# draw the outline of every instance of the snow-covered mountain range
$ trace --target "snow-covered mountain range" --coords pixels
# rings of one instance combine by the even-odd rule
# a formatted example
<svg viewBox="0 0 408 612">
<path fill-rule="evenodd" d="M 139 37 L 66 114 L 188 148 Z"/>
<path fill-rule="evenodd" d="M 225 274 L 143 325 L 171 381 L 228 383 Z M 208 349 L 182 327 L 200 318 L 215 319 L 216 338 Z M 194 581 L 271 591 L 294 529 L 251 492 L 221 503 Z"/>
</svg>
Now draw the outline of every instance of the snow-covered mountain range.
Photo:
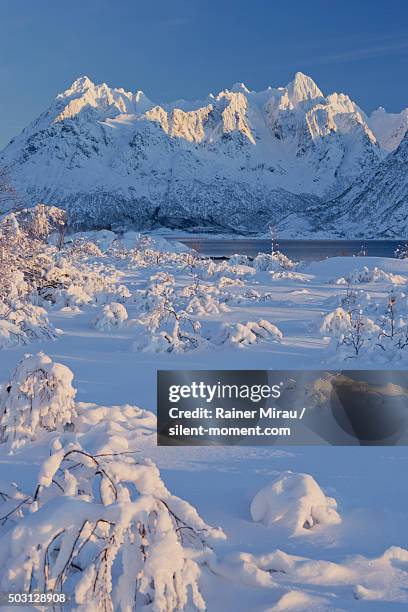
<svg viewBox="0 0 408 612">
<path fill-rule="evenodd" d="M 141 91 L 134 93 L 95 84 L 87 77 L 78 78 L 66 91 L 57 95 L 50 107 L 8 144 L 1 154 L 1 162 L 8 167 L 22 198 L 29 204 L 43 202 L 68 208 L 71 224 L 78 228 L 131 226 L 138 228 L 170 227 L 188 229 L 206 228 L 214 231 L 263 232 L 271 222 L 293 235 L 322 230 L 341 234 L 345 228 L 355 228 L 357 234 L 363 230 L 358 220 L 368 212 L 383 217 L 388 209 L 400 211 L 392 217 L 392 224 L 403 219 L 405 206 L 408 215 L 407 183 L 402 184 L 407 147 L 398 147 L 408 127 L 408 108 L 397 116 L 380 109 L 368 117 L 347 95 L 335 93 L 325 96 L 311 78 L 299 72 L 287 86 L 252 92 L 241 83 L 201 101 L 189 102 L 183 100 L 159 105 L 153 102 Z M 388 198 L 386 208 L 382 199 L 390 171 L 397 185 L 398 201 Z M 398 225 L 390 232 L 405 234 Z"/>
</svg>

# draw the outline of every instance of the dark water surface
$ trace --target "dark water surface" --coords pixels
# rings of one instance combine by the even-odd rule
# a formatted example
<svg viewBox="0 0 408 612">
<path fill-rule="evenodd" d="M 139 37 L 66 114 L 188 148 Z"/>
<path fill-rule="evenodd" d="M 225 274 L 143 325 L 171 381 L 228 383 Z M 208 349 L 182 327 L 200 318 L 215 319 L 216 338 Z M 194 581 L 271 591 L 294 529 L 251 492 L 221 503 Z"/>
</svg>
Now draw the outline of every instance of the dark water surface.
<svg viewBox="0 0 408 612">
<path fill-rule="evenodd" d="M 278 250 L 294 260 L 315 261 L 322 260 L 328 257 L 343 256 L 351 256 L 361 254 L 371 256 L 394 257 L 395 249 L 404 246 L 405 241 L 401 240 L 312 240 L 283 239 L 278 241 Z M 232 239 L 228 238 L 196 237 L 185 236 L 176 239 L 189 247 L 193 248 L 203 255 L 214 257 L 228 257 L 234 254 L 241 254 L 253 257 L 260 253 L 271 253 L 271 239 L 242 238 Z"/>
</svg>

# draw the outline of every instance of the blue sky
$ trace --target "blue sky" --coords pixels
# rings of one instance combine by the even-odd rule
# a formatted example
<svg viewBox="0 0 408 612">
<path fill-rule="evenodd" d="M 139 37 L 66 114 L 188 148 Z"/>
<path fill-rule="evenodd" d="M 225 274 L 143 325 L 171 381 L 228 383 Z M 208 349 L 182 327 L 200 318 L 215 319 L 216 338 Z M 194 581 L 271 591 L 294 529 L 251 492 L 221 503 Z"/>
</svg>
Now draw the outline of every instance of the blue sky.
<svg viewBox="0 0 408 612">
<path fill-rule="evenodd" d="M 408 64 L 408 2 L 404 0 L 292 0 L 288 1 L 262 0 L 85 0 L 0 0 L 0 146 L 5 143 L 48 106 L 55 94 L 64 89 L 78 76 L 86 74 L 95 81 L 132 90 L 141 89 L 156 102 L 180 98 L 200 98 L 243 80 L 250 89 L 263 89 L 270 85 L 285 85 L 298 69 L 312 76 L 323 92 L 342 91 L 348 93 L 365 110 L 370 111 L 381 105 L 391 112 L 408 106 L 407 68 Z"/>
</svg>

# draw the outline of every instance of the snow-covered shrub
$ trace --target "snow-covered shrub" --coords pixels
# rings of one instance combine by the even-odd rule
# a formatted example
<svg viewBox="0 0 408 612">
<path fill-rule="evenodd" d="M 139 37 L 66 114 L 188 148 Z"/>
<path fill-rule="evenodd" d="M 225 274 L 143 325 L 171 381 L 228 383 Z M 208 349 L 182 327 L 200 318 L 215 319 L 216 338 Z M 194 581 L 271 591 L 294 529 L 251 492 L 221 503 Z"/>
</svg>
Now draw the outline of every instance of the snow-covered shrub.
<svg viewBox="0 0 408 612">
<path fill-rule="evenodd" d="M 181 353 L 204 346 L 207 343 L 200 333 L 201 326 L 200 322 L 192 319 L 183 311 L 176 311 L 170 303 L 164 301 L 159 308 L 151 312 L 145 321 L 140 321 L 139 327 L 135 329 L 137 337 L 133 344 L 133 350 L 158 353 L 162 352 L 173 353 Z"/>
<path fill-rule="evenodd" d="M 357 357 L 363 348 L 371 348 L 378 338 L 380 327 L 370 318 L 364 315 L 362 310 L 358 308 L 354 309 L 350 307 L 346 310 L 342 308 L 338 308 L 326 315 L 323 320 L 320 331 L 329 335 L 332 339 L 332 344 L 336 350 L 344 350 L 346 357 Z"/>
<path fill-rule="evenodd" d="M 261 319 L 257 322 L 250 321 L 245 323 L 230 324 L 226 323 L 222 325 L 221 329 L 213 339 L 214 344 L 220 345 L 228 343 L 234 346 L 247 346 L 256 344 L 262 340 L 281 342 L 283 335 L 281 331 L 278 327 L 266 320 Z"/>
<path fill-rule="evenodd" d="M 72 260 L 66 252 L 55 256 L 48 265 L 44 267 L 43 280 L 38 289 L 38 293 L 43 300 L 50 302 L 62 308 L 76 306 L 78 307 L 95 302 L 102 304 L 129 297 L 130 293 L 126 287 L 122 285 L 118 286 L 118 282 L 122 276 L 121 272 L 110 266 L 85 260 Z"/>
<path fill-rule="evenodd" d="M 206 295 L 202 297 L 193 297 L 188 303 L 186 308 L 186 312 L 191 313 L 197 315 L 201 315 L 205 316 L 211 314 L 218 314 L 224 312 L 228 312 L 229 308 L 223 303 L 214 297 L 210 295 Z"/>
<path fill-rule="evenodd" d="M 357 356 L 362 352 L 369 352 L 372 357 L 378 357 L 380 361 L 386 361 L 401 357 L 400 351 L 408 347 L 408 304 L 407 295 L 403 292 L 392 289 L 386 298 L 373 298 L 366 292 L 360 290 L 356 291 L 348 288 L 347 293 L 330 300 L 342 304 L 324 317 L 320 331 L 329 334 L 333 339 L 335 345 L 348 356 Z"/>
<path fill-rule="evenodd" d="M 337 511 L 337 504 L 336 500 L 325 495 L 313 477 L 309 474 L 293 473 L 289 471 L 280 476 L 274 481 L 259 491 L 252 501 L 250 509 L 252 519 L 256 522 L 262 522 L 267 528 L 276 525 L 281 526 L 289 531 L 292 536 L 300 535 L 318 525 L 332 525 L 340 523 L 341 519 Z"/>
<path fill-rule="evenodd" d="M 351 271 L 348 275 L 329 282 L 333 282 L 340 285 L 350 284 L 371 283 L 378 283 L 383 282 L 395 284 L 407 284 L 407 278 L 400 275 L 386 272 L 377 267 L 371 268 L 365 267 Z"/>
<path fill-rule="evenodd" d="M 20 298 L 27 296 L 43 285 L 44 269 L 51 264 L 53 256 L 61 246 L 65 227 L 65 212 L 54 207 L 48 207 L 41 204 L 29 209 L 25 209 L 2 216 L 0 223 L 0 276 L 2 280 L 0 288 L 0 298 L 4 300 L 16 297 L 16 281 L 19 286 L 17 293 Z M 56 235 L 56 246 L 52 246 L 47 243 L 52 235 Z"/>
<path fill-rule="evenodd" d="M 282 252 L 277 251 L 272 254 L 260 253 L 254 258 L 253 262 L 253 266 L 258 272 L 271 271 L 275 271 L 290 270 L 294 268 L 296 264 L 287 257 Z"/>
<path fill-rule="evenodd" d="M 10 321 L 6 319 L 0 319 L 0 349 L 11 348 L 19 344 L 26 345 L 26 339 L 21 329 L 16 325 Z"/>
<path fill-rule="evenodd" d="M 257 291 L 254 289 L 249 289 L 244 293 L 242 297 L 248 300 L 253 301 L 259 301 L 261 298 L 261 294 Z"/>
<path fill-rule="evenodd" d="M 348 286 L 346 293 L 344 292 L 333 295 L 326 299 L 323 303 L 326 308 L 333 309 L 337 307 L 346 308 L 350 305 L 354 308 L 358 308 L 363 309 L 366 314 L 378 312 L 381 308 L 380 300 L 374 297 L 367 291 L 360 289 L 353 289 Z"/>
<path fill-rule="evenodd" d="M 178 292 L 178 296 L 182 298 L 192 298 L 198 296 L 210 294 L 216 290 L 219 294 L 221 292 L 212 285 L 206 284 L 202 284 L 199 279 L 196 278 L 194 282 L 190 284 L 184 286 L 180 288 Z"/>
<path fill-rule="evenodd" d="M 126 308 L 122 304 L 115 302 L 111 302 L 103 307 L 101 311 L 94 320 L 94 325 L 96 329 L 103 331 L 110 331 L 121 328 L 128 319 L 128 314 Z"/>
<path fill-rule="evenodd" d="M 380 329 L 378 336 L 379 342 L 378 346 L 391 357 L 395 357 L 398 350 L 402 350 L 408 348 L 408 302 L 406 294 L 402 292 L 392 291 L 387 297 L 383 306 L 383 312 L 377 320 Z"/>
<path fill-rule="evenodd" d="M 28 294 L 35 283 L 36 279 L 41 276 L 41 269 L 37 260 L 40 248 L 42 249 L 43 245 L 40 241 L 30 240 L 26 234 L 19 225 L 16 214 L 10 213 L 1 219 L 0 226 L 0 275 L 1 279 L 0 292 L 0 299 L 5 300 L 15 296 L 14 281 L 17 275 L 20 286 L 24 282 L 24 294 Z"/>
<path fill-rule="evenodd" d="M 72 259 L 85 259 L 89 257 L 101 257 L 104 255 L 98 245 L 91 241 L 87 240 L 83 237 L 81 237 L 76 239 L 69 243 L 69 249 L 70 255 Z"/>
<path fill-rule="evenodd" d="M 31 590 L 63 592 L 72 596 L 71 609 L 84 610 L 133 610 L 136 599 L 141 607 L 147 606 L 158 612 L 169 612 L 189 608 L 205 610 L 205 603 L 199 589 L 200 568 L 193 556 L 209 550 L 207 540 L 225 538 L 223 532 L 207 525 L 189 503 L 171 494 L 165 486 L 155 465 L 149 459 L 137 464 L 129 455 L 93 455 L 72 444 L 65 447 L 57 440 L 52 453 L 42 465 L 35 490 L 19 508 L 23 516 L 13 513 L 9 516 L 10 525 L 0 540 L 0 588 L 15 592 Z"/>
<path fill-rule="evenodd" d="M 34 440 L 43 433 L 49 431 L 62 431 L 66 425 L 71 424 L 76 414 L 74 399 L 76 392 L 72 385 L 73 375 L 69 368 L 59 363 L 55 363 L 42 352 L 35 355 L 26 355 L 19 363 L 10 381 L 3 384 L 0 390 L 0 442 L 9 442 L 12 448 L 18 447 L 27 441 Z"/>
<path fill-rule="evenodd" d="M 174 276 L 163 272 L 157 274 L 150 277 L 150 283 L 145 290 L 136 291 L 133 296 L 133 301 L 136 305 L 139 311 L 148 313 L 153 311 L 162 306 L 164 302 L 168 302 L 173 297 L 175 282 Z"/>
<path fill-rule="evenodd" d="M 235 254 L 231 256 L 230 256 L 228 261 L 231 266 L 242 265 L 248 266 L 251 265 L 251 260 L 248 256 L 241 254 Z"/>
<path fill-rule="evenodd" d="M 349 316 L 346 310 L 340 307 L 339 307 L 334 310 L 326 315 L 325 315 L 322 323 L 320 327 L 320 331 L 324 333 L 328 333 L 336 336 L 340 336 L 343 332 L 347 332 L 349 325 Z"/>
<path fill-rule="evenodd" d="M 49 322 L 46 311 L 42 308 L 34 305 L 27 301 L 15 300 L 8 300 L 7 303 L 0 301 L 0 349 L 9 348 L 19 345 L 26 345 L 33 341 L 41 339 L 47 339 L 52 340 L 57 338 L 56 331 Z"/>
<path fill-rule="evenodd" d="M 121 284 L 120 285 L 107 287 L 107 290 L 98 291 L 95 295 L 95 302 L 98 304 L 107 304 L 113 301 L 120 302 L 124 302 L 131 297 L 131 293 L 125 285 Z"/>
<path fill-rule="evenodd" d="M 223 276 L 219 279 L 218 286 L 221 290 L 225 287 L 236 285 L 237 286 L 243 286 L 244 282 L 240 279 L 236 278 L 232 278 L 224 276 Z"/>
<path fill-rule="evenodd" d="M 42 294 L 45 300 L 50 302 L 61 308 L 70 308 L 75 307 L 79 308 L 85 305 L 91 304 L 93 300 L 92 296 L 85 290 L 83 286 L 74 284 L 70 284 L 67 288 L 59 289 L 60 288 L 49 290 L 47 287 L 47 291 Z"/>
<path fill-rule="evenodd" d="M 62 241 L 65 231 L 67 218 L 66 211 L 56 207 L 43 204 L 40 203 L 31 208 L 23 209 L 15 213 L 18 224 L 22 232 L 27 235 L 30 240 L 39 241 L 45 243 L 49 241 L 50 237 L 55 237 L 54 241 L 60 248 L 62 245 Z"/>
</svg>

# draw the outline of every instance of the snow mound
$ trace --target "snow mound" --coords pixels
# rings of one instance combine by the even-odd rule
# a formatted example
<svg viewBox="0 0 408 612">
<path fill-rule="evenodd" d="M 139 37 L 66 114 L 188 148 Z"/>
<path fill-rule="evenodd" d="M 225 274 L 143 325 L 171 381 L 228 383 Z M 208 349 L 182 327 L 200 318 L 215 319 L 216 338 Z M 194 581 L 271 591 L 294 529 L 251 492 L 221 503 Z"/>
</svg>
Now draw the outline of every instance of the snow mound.
<svg viewBox="0 0 408 612">
<path fill-rule="evenodd" d="M 111 302 L 103 307 L 101 312 L 96 316 L 94 323 L 95 328 L 101 331 L 110 331 L 122 328 L 128 318 L 128 314 L 125 306 L 117 302 Z"/>
<path fill-rule="evenodd" d="M 261 522 L 267 527 L 271 527 L 276 524 L 288 529 L 292 536 L 301 535 L 318 525 L 334 525 L 342 522 L 337 510 L 337 504 L 336 500 L 325 495 L 318 484 L 311 475 L 299 473 L 286 472 L 272 483 L 260 490 L 253 499 L 250 509 L 252 519 L 256 522 Z"/>
<path fill-rule="evenodd" d="M 51 431 L 62 431 L 66 425 L 70 424 L 76 416 L 74 399 L 77 391 L 72 386 L 73 375 L 69 368 L 59 363 L 55 363 L 44 352 L 36 355 L 26 355 L 18 364 L 11 380 L 2 386 L 0 392 L 0 442 L 8 442 L 13 450 L 28 441 L 36 439 L 40 434 Z"/>
<path fill-rule="evenodd" d="M 261 319 L 257 322 L 251 321 L 244 323 L 238 323 L 234 325 L 227 323 L 223 325 L 219 334 L 214 340 L 214 343 L 219 345 L 226 344 L 230 344 L 233 346 L 248 346 L 257 344 L 263 340 L 267 340 L 277 342 L 281 342 L 283 335 L 278 327 L 266 320 Z"/>
<path fill-rule="evenodd" d="M 300 590 L 290 590 L 285 593 L 273 607 L 266 610 L 265 612 L 300 612 L 311 611 L 309 612 L 325 611 L 330 609 L 327 605 L 327 600 L 321 597 L 311 595 Z"/>
<path fill-rule="evenodd" d="M 76 406 L 78 416 L 74 420 L 74 431 L 80 440 L 82 445 L 94 452 L 99 454 L 107 452 L 126 452 L 135 448 L 139 449 L 156 444 L 157 424 L 156 415 L 149 411 L 128 404 L 117 406 L 103 406 L 92 403 L 78 402 Z"/>
<path fill-rule="evenodd" d="M 390 610 L 397 601 L 406 605 L 407 600 L 406 587 L 406 565 L 408 561 L 408 551 L 399 547 L 390 547 L 380 557 L 370 558 L 360 555 L 348 556 L 343 562 L 337 563 L 321 559 L 314 559 L 288 554 L 278 549 L 266 554 L 230 553 L 219 559 L 210 558 L 208 564 L 214 573 L 230 580 L 238 585 L 244 584 L 252 587 L 270 589 L 283 587 L 287 590 L 274 607 L 268 609 L 268 612 L 282 612 L 286 610 L 307 610 L 311 612 L 328 612 L 352 609 L 350 607 L 336 606 L 334 596 L 327 590 L 338 587 L 343 590 L 347 585 L 354 594 L 354 599 L 363 599 L 383 602 L 382 610 Z M 304 598 L 304 587 L 309 584 L 308 595 L 317 598 L 313 602 Z M 317 586 L 323 586 L 322 592 L 315 596 Z M 292 594 L 296 587 L 296 595 Z"/>
</svg>

